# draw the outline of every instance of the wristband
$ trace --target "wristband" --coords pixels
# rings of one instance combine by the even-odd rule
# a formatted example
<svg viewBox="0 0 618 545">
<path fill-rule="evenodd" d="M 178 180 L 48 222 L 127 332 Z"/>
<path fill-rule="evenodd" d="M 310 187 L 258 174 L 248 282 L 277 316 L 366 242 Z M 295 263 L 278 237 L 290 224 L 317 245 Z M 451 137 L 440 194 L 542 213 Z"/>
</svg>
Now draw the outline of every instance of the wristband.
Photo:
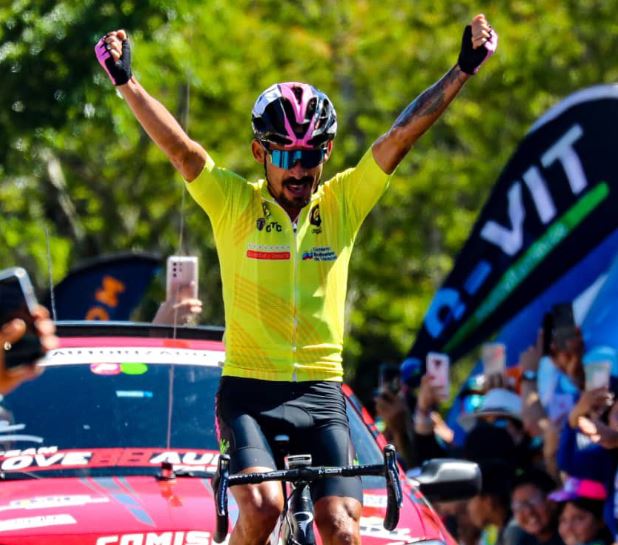
<svg viewBox="0 0 618 545">
<path fill-rule="evenodd" d="M 105 42 L 105 36 L 97 42 L 95 49 L 95 53 L 98 61 L 108 75 L 115 86 L 126 84 L 132 76 L 131 67 L 131 47 L 127 38 L 122 43 L 122 54 L 118 61 L 115 62 L 109 50 L 109 46 Z"/>
<path fill-rule="evenodd" d="M 492 29 L 490 29 L 490 37 L 486 40 L 484 44 L 474 49 L 472 43 L 472 30 L 471 25 L 466 25 L 462 38 L 461 50 L 458 59 L 458 65 L 462 71 L 470 75 L 476 74 L 481 66 L 496 50 L 498 41 L 498 34 Z"/>
</svg>

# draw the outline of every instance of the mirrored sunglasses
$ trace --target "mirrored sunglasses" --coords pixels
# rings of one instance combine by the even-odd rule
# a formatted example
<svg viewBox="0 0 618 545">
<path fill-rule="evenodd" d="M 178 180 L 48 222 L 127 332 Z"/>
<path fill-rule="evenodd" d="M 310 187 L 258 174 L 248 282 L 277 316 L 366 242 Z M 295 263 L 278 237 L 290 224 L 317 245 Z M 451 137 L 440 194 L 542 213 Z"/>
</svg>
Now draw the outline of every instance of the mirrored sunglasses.
<svg viewBox="0 0 618 545">
<path fill-rule="evenodd" d="M 271 157 L 272 164 L 278 168 L 287 169 L 291 169 L 298 161 L 303 168 L 312 168 L 316 167 L 322 163 L 326 154 L 326 150 L 322 148 L 318 149 L 277 150 L 271 150 L 266 148 Z"/>
</svg>

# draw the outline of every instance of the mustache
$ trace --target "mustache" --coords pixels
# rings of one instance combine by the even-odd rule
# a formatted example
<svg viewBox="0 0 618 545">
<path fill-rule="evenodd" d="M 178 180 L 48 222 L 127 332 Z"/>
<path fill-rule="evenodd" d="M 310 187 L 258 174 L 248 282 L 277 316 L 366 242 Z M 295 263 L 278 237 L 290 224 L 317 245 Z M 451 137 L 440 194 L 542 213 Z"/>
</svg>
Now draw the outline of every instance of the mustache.
<svg viewBox="0 0 618 545">
<path fill-rule="evenodd" d="M 291 177 L 287 178 L 283 181 L 283 186 L 290 185 L 300 185 L 298 184 L 307 185 L 311 185 L 313 182 L 313 178 L 310 176 L 304 176 L 306 177 L 299 178 L 295 178 Z"/>
</svg>

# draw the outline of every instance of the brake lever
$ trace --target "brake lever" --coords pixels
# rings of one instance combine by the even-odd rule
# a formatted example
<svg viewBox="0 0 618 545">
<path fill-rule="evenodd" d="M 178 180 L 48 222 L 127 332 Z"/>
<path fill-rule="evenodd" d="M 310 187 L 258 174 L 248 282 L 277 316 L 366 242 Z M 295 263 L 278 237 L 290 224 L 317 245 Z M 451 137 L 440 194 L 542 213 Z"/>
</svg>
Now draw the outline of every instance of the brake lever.
<svg viewBox="0 0 618 545">
<path fill-rule="evenodd" d="M 399 477 L 399 470 L 397 464 L 396 451 L 394 446 L 389 444 L 384 449 L 384 459 L 386 483 L 387 495 L 387 502 L 386 513 L 383 525 L 385 529 L 391 531 L 395 529 L 399 521 L 400 511 L 402 505 L 403 497 L 401 485 Z"/>
<path fill-rule="evenodd" d="M 228 498 L 227 494 L 229 485 L 229 472 L 230 456 L 221 454 L 219 458 L 217 470 L 213 478 L 212 483 L 214 493 L 216 516 L 216 527 L 213 539 L 216 543 L 222 543 L 226 538 L 229 526 L 228 515 Z"/>
</svg>

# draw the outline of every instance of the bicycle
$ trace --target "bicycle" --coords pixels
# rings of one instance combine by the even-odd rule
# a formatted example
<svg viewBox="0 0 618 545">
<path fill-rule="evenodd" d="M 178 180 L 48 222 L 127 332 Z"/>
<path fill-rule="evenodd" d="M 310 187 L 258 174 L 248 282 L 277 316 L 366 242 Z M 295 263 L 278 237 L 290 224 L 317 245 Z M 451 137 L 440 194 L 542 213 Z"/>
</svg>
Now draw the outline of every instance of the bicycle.
<svg viewBox="0 0 618 545">
<path fill-rule="evenodd" d="M 282 535 L 282 542 L 286 545 L 315 545 L 315 538 L 313 530 L 313 508 L 309 488 L 310 484 L 317 479 L 336 476 L 382 476 L 386 477 L 387 504 L 383 527 L 390 531 L 395 529 L 399 521 L 400 509 L 402 505 L 402 492 L 394 445 L 386 445 L 383 451 L 384 460 L 383 464 L 350 465 L 337 467 L 311 466 L 311 456 L 306 454 L 286 457 L 286 469 L 264 472 L 229 475 L 230 456 L 224 454 L 219 457 L 218 468 L 213 480 L 216 515 L 216 530 L 213 538 L 216 543 L 223 543 L 228 533 L 228 487 L 243 484 L 256 484 L 268 481 L 281 481 L 286 494 L 285 482 L 291 483 L 291 491 L 284 503 L 284 508 L 275 531 L 275 535 Z"/>
</svg>

